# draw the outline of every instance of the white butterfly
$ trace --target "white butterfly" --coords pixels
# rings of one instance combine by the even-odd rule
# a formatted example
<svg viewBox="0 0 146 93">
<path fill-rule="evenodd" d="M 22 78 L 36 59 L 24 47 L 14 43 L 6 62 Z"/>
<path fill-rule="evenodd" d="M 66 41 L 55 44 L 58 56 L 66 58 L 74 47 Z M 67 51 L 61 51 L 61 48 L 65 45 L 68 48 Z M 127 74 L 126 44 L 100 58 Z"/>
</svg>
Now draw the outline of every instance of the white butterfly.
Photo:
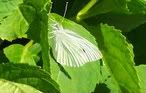
<svg viewBox="0 0 146 93">
<path fill-rule="evenodd" d="M 68 29 L 64 29 L 61 24 L 56 24 L 52 26 L 52 31 L 53 35 L 51 39 L 53 39 L 53 41 L 55 45 L 53 51 L 54 51 L 54 55 L 58 63 L 62 64 L 60 65 L 65 65 L 73 67 L 78 67 L 86 63 L 95 61 L 102 58 L 102 55 L 98 48 L 93 44 L 86 39 L 81 36 L 78 34 Z"/>
</svg>

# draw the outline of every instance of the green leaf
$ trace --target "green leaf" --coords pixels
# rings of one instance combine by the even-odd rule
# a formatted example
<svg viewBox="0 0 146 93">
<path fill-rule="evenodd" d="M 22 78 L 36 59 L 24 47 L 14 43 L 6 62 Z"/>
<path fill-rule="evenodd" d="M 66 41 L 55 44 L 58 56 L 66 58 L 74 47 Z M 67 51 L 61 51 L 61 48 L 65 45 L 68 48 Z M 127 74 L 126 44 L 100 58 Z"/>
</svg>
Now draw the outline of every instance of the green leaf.
<svg viewBox="0 0 146 93">
<path fill-rule="evenodd" d="M 97 83 L 99 83 L 100 71 L 99 65 L 98 61 L 90 63 L 88 63 L 81 67 L 77 68 L 65 67 L 64 65 L 63 67 L 57 64 L 54 60 L 50 58 L 51 64 L 51 68 L 52 78 L 59 84 L 61 91 L 61 93 L 89 93 L 93 91 L 94 91 L 94 89 Z"/>
<path fill-rule="evenodd" d="M 121 90 L 119 85 L 115 79 L 115 77 L 114 79 L 108 69 L 104 66 L 102 66 L 101 69 L 101 74 L 102 72 L 100 79 L 101 77 L 100 83 L 102 84 L 106 84 L 107 87 L 110 91 L 110 93 L 122 93 L 122 90 Z M 96 90 L 97 93 L 100 91 Z M 104 91 L 103 89 L 102 91 Z M 101 93 L 102 93 L 102 92 L 101 91 Z"/>
<path fill-rule="evenodd" d="M 36 0 L 24 0 L 24 3 L 20 5 L 20 9 L 23 15 L 27 21 L 30 25 L 28 30 L 27 32 L 28 38 L 30 38 L 36 42 L 39 42 L 40 44 L 40 36 L 42 28 L 42 22 L 45 21 L 41 19 L 45 18 L 45 16 L 47 16 L 47 14 L 45 15 L 43 15 L 44 17 L 42 17 L 42 14 L 41 15 L 42 11 L 43 11 L 47 12 L 50 8 L 49 9 L 49 4 L 50 0 L 37 0 L 37 3 Z M 46 22 L 47 20 L 47 19 L 45 20 Z"/>
<path fill-rule="evenodd" d="M 114 27 L 120 29 L 124 32 L 128 32 L 134 29 L 140 25 L 145 23 L 146 21 L 146 15 L 144 14 L 126 14 L 128 15 L 124 14 L 115 14 L 110 13 L 102 15 L 101 16 L 100 14 L 96 20 L 95 19 L 94 17 L 94 20 L 93 19 L 92 22 L 93 23 L 95 22 L 93 21 L 97 22 L 101 22 L 106 23 L 112 26 L 116 26 Z"/>
<path fill-rule="evenodd" d="M 44 69 L 49 72 L 50 71 L 49 64 L 49 54 L 48 50 L 49 52 L 48 39 L 48 17 L 47 15 L 50 3 L 50 0 L 38 0 L 36 3 L 36 0 L 24 0 L 24 5 L 31 6 L 34 8 L 35 8 L 36 12 L 35 18 L 34 19 L 30 25 L 30 28 L 28 30 L 28 37 L 35 41 L 35 42 L 39 42 L 41 46 L 42 52 L 43 65 L 43 69 Z M 25 18 L 28 18 L 26 14 Z M 28 22 L 30 21 L 28 20 L 27 20 Z M 31 14 L 30 12 L 29 14 Z"/>
<path fill-rule="evenodd" d="M 41 17 L 37 16 L 32 22 L 29 28 L 27 33 L 28 37 L 29 38 L 36 42 L 40 43 L 40 39 L 41 27 L 40 19 L 39 18 Z"/>
<path fill-rule="evenodd" d="M 145 75 L 146 71 L 146 65 L 138 65 L 140 66 L 136 66 L 136 69 L 138 74 L 139 80 L 140 78 L 140 83 L 141 93 L 145 93 L 146 91 L 146 86 L 145 88 L 146 84 L 146 78 L 145 80 L 146 74 Z"/>
<path fill-rule="evenodd" d="M 1 0 L 0 3 L 0 20 L 1 20 L 5 17 L 10 15 L 14 12 L 13 11 L 18 9 L 18 5 L 22 3 L 24 1 L 20 0 L 10 0 L 12 1 L 8 0 Z"/>
<path fill-rule="evenodd" d="M 8 1 L 10 0 L 3 2 L 5 1 L 1 0 L 0 3 L 1 4 L 3 8 L 1 9 L 0 10 L 1 12 L 2 10 L 0 18 L 0 38 L 4 40 L 6 39 L 7 40 L 11 41 L 17 38 L 27 37 L 26 36 L 25 32 L 26 32 L 28 28 L 28 24 L 21 13 L 19 9 L 19 6 L 17 6 L 23 2 L 20 0 L 16 0 Z"/>
<path fill-rule="evenodd" d="M 0 78 L 3 78 L 8 80 L 15 81 L 20 83 L 24 83 L 28 85 L 30 85 L 42 91 L 42 92 L 49 93 L 47 92 L 52 93 L 59 93 L 59 87 L 57 83 L 53 80 L 51 79 L 50 74 L 49 74 L 43 70 L 37 67 L 31 66 L 24 64 L 0 64 Z M 46 85 L 45 87 L 41 87 L 44 85 Z"/>
<path fill-rule="evenodd" d="M 36 9 L 37 12 L 41 12 L 42 10 L 48 10 L 49 8 L 48 8 L 48 3 L 50 3 L 51 2 L 51 0 L 37 0 L 37 1 L 36 0 L 23 0 L 23 1 L 25 5 L 31 6 Z M 48 8 L 48 9 L 47 8 Z"/>
<path fill-rule="evenodd" d="M 30 86 L 23 84 L 12 82 L 6 80 L 0 79 L 0 93 L 26 93 L 30 92 L 31 93 L 43 93 L 39 91 Z"/>
<path fill-rule="evenodd" d="M 100 38 L 97 39 L 99 43 L 99 45 L 102 49 L 103 57 L 103 61 L 106 67 L 107 67 L 113 78 L 115 78 L 115 79 L 120 86 L 127 90 L 131 93 L 140 93 L 139 83 L 138 79 L 137 74 L 134 67 L 134 57 L 132 45 L 127 42 L 125 37 L 121 34 L 119 30 L 118 30 L 113 27 L 111 27 L 107 25 L 101 24 L 101 32 L 99 33 L 100 37 Z"/>
<path fill-rule="evenodd" d="M 121 34 L 121 31 L 116 29 L 112 26 L 109 26 L 105 24 L 101 24 L 99 27 L 99 25 L 95 26 L 91 26 L 87 25 L 84 22 L 84 27 L 85 27 L 95 36 L 98 43 L 100 49 L 101 49 L 103 56 L 103 61 L 104 65 L 103 65 L 105 69 L 102 70 L 102 72 L 106 73 L 110 75 L 111 75 L 111 79 L 107 80 L 107 82 L 103 82 L 109 85 L 107 85 L 112 91 L 116 91 L 112 93 L 117 93 L 117 91 L 123 91 L 121 92 L 126 93 L 140 93 L 139 81 L 137 75 L 137 74 L 134 67 L 134 58 L 133 49 L 132 45 L 127 42 L 125 37 Z M 114 85 L 110 84 L 113 83 L 114 83 Z"/>
<path fill-rule="evenodd" d="M 49 30 L 48 35 L 49 33 L 49 45 L 51 46 L 51 50 L 50 59 L 51 65 L 50 65 L 52 77 L 55 81 L 57 81 L 60 86 L 61 92 L 64 93 L 89 93 L 93 91 L 96 85 L 99 81 L 100 69 L 100 63 L 99 59 L 98 61 L 88 63 L 80 67 L 76 68 L 63 66 L 59 64 L 56 62 L 52 53 L 53 45 L 54 42 L 51 39 L 50 41 L 51 36 L 50 35 L 52 31 L 52 26 L 54 26 L 54 24 L 58 24 L 63 26 L 64 29 L 68 29 L 77 33 L 88 40 L 92 43 L 96 45 L 97 45 L 94 38 L 93 37 L 85 28 L 78 24 L 72 21 L 66 19 L 56 14 L 49 14 L 49 21 L 48 25 Z M 63 19 L 63 23 L 62 21 Z M 67 86 L 68 85 L 70 86 Z"/>
<path fill-rule="evenodd" d="M 29 43 L 24 46 L 19 44 L 14 44 L 9 46 L 4 49 L 4 52 L 6 56 L 9 60 L 10 62 L 15 63 L 26 63 L 30 65 L 36 65 L 36 61 L 39 61 L 34 59 L 38 59 L 40 58 L 36 55 L 40 52 L 40 46 L 35 44 L 36 45 L 32 45 L 33 42 L 31 40 Z"/>
<path fill-rule="evenodd" d="M 129 0 L 127 4 L 128 7 L 130 11 L 131 12 L 135 14 L 146 14 L 146 4 L 145 0 Z"/>
<path fill-rule="evenodd" d="M 41 13 L 41 17 L 42 21 L 40 23 L 40 29 L 41 27 L 40 31 L 41 29 L 40 33 L 41 31 L 40 36 L 40 42 L 42 50 L 42 54 L 43 64 L 43 69 L 49 72 L 50 72 L 50 63 L 49 54 L 50 50 L 49 52 L 50 47 L 49 49 L 48 38 L 48 19 L 47 12 L 46 11 L 42 11 Z"/>
<path fill-rule="evenodd" d="M 31 24 L 35 18 L 37 13 L 36 14 L 36 9 L 33 7 L 29 5 L 21 4 L 20 6 L 19 4 L 19 9 L 20 9 L 23 16 L 28 23 Z"/>
<path fill-rule="evenodd" d="M 126 1 L 127 0 L 100 0 L 102 1 L 98 0 L 90 0 L 90 2 L 84 7 L 79 11 L 76 18 L 78 19 L 76 20 L 80 20 L 91 17 L 101 14 L 108 13 L 108 12 L 123 13 L 127 13 L 129 11 L 126 4 L 127 4 Z M 93 3 L 94 1 L 94 5 Z"/>
<path fill-rule="evenodd" d="M 110 13 L 125 14 L 146 14 L 146 6 L 145 6 L 146 4 L 144 0 L 128 0 L 130 1 L 124 0 L 100 0 L 102 1 L 98 0 L 90 0 L 90 2 L 85 5 L 87 6 L 84 6 L 78 13 L 76 17 L 78 21 L 79 20 L 80 20 L 95 16 L 99 15 L 100 14 Z"/>
</svg>

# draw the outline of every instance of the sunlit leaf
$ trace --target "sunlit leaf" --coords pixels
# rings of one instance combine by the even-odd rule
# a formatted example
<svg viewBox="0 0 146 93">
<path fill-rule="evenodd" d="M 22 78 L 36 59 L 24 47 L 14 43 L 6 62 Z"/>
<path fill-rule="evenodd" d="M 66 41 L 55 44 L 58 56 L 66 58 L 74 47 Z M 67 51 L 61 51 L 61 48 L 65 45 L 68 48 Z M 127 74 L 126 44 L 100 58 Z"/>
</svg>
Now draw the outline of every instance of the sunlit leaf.
<svg viewBox="0 0 146 93">
<path fill-rule="evenodd" d="M 18 9 L 18 5 L 22 3 L 24 1 L 22 0 L 0 0 L 0 20 L 1 20 L 5 17 L 10 15 L 14 12 L 13 11 Z"/>
<path fill-rule="evenodd" d="M 146 84 L 146 79 L 145 81 L 146 73 L 145 75 L 146 71 L 146 65 L 140 65 L 136 67 L 136 69 L 138 74 L 139 80 L 140 78 L 140 83 L 141 93 L 145 93 L 146 91 L 146 86 L 145 88 Z"/>
<path fill-rule="evenodd" d="M 102 23 L 101 28 L 100 36 L 101 34 L 100 40 L 102 40 L 99 45 L 102 47 L 103 59 L 105 65 L 108 69 L 112 76 L 116 80 L 118 84 L 126 89 L 130 92 L 135 93 L 139 93 L 140 91 L 139 83 L 138 79 L 137 74 L 134 67 L 134 57 L 132 45 L 127 42 L 125 37 L 121 34 L 119 30 L 118 30 L 113 27 L 107 26 L 109 25 L 103 25 Z"/>
<path fill-rule="evenodd" d="M 4 40 L 6 39 L 7 40 L 11 41 L 17 38 L 27 37 L 26 36 L 25 32 L 26 32 L 28 28 L 28 24 L 21 13 L 19 9 L 19 6 L 17 6 L 23 2 L 20 0 L 16 0 L 8 1 L 10 0 L 5 1 L 1 0 L 0 3 L 3 6 L 0 6 L 4 8 L 0 8 L 0 9 L 2 12 L 0 14 L 1 14 L 0 23 L 0 38 Z"/>
<path fill-rule="evenodd" d="M 28 93 L 28 91 L 31 93 L 43 93 L 30 86 L 24 84 L 16 83 L 1 79 L 0 82 L 0 93 Z"/>
<path fill-rule="evenodd" d="M 24 46 L 19 44 L 14 44 L 9 46 L 4 49 L 4 52 L 6 56 L 9 60 L 10 62 L 17 63 L 26 63 L 32 65 L 36 65 L 37 60 L 38 62 L 39 57 L 37 55 L 40 51 L 40 46 L 35 44 L 34 46 L 32 43 L 32 41 L 30 42 Z"/>
</svg>

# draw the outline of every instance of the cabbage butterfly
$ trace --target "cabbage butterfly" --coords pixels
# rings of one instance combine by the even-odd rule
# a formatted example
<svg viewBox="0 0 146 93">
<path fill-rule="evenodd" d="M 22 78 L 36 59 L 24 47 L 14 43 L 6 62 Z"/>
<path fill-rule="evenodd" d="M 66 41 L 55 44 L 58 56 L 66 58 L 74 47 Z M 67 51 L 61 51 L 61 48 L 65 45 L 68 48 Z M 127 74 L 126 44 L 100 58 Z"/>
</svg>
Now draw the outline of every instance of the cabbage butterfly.
<svg viewBox="0 0 146 93">
<path fill-rule="evenodd" d="M 98 60 L 102 58 L 102 55 L 98 48 L 93 44 L 85 38 L 80 35 L 77 33 L 69 29 L 63 27 L 63 21 L 59 22 L 55 21 L 55 17 L 54 19 L 53 16 L 49 16 L 49 20 L 50 22 L 49 26 L 51 27 L 51 31 L 50 29 L 47 30 L 50 30 L 49 36 L 49 40 L 51 39 L 53 43 L 53 49 L 52 47 L 54 58 L 55 56 L 56 61 L 62 65 L 64 65 L 72 67 L 77 67 L 81 66 L 86 63 L 91 62 Z M 51 37 L 50 34 L 50 32 L 51 33 Z M 47 14 L 50 15 L 52 14 Z M 63 20 L 65 21 L 64 18 Z M 52 21 L 52 25 L 51 23 Z M 74 28 L 76 28 L 75 26 Z"/>
</svg>

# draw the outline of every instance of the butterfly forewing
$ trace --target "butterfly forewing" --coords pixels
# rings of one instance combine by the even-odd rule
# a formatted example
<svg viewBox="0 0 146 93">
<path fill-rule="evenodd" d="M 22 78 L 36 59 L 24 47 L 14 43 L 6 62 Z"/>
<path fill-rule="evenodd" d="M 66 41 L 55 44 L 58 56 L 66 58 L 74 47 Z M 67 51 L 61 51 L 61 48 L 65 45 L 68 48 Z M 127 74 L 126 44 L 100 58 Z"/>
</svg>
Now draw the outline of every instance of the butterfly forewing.
<svg viewBox="0 0 146 93">
<path fill-rule="evenodd" d="M 53 28 L 53 38 L 52 38 L 54 41 L 55 45 L 54 54 L 57 61 L 59 63 L 63 65 L 65 65 L 73 67 L 78 67 L 88 62 L 92 62 L 97 60 L 103 57 L 102 56 L 102 55 L 96 46 L 90 42 L 86 39 L 74 32 L 70 30 L 66 29 L 65 29 L 60 25 L 57 24 L 57 27 L 56 24 L 55 25 Z"/>
</svg>

